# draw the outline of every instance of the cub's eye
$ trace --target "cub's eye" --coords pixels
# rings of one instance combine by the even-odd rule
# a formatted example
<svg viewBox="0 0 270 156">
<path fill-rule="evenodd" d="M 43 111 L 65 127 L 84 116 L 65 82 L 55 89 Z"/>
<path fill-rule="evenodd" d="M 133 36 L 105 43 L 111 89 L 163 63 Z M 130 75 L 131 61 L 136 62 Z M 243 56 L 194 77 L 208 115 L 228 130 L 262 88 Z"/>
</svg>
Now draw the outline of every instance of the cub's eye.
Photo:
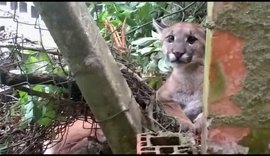
<svg viewBox="0 0 270 156">
<path fill-rule="evenodd" d="M 189 36 L 187 39 L 187 41 L 189 44 L 193 44 L 197 39 L 197 38 L 193 36 Z"/>
<path fill-rule="evenodd" d="M 174 41 L 174 36 L 173 35 L 169 35 L 167 38 L 167 41 L 170 43 Z"/>
</svg>

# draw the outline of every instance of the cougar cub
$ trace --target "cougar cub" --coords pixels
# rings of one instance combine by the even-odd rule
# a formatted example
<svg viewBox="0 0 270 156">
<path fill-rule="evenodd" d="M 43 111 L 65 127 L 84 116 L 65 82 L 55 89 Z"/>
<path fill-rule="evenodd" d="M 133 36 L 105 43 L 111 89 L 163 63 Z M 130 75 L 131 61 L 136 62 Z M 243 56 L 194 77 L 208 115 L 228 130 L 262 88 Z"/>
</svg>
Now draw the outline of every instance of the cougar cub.
<svg viewBox="0 0 270 156">
<path fill-rule="evenodd" d="M 153 20 L 153 24 L 158 33 L 159 33 L 162 44 L 162 49 L 167 58 L 171 63 L 173 68 L 172 72 L 163 85 L 158 90 L 156 96 L 157 101 L 162 107 L 166 113 L 175 117 L 180 124 L 182 130 L 194 130 L 194 124 L 192 123 L 198 116 L 202 112 L 202 101 L 203 79 L 203 69 L 205 46 L 205 30 L 200 26 L 194 23 L 180 22 L 168 27 L 168 26 Z"/>
</svg>

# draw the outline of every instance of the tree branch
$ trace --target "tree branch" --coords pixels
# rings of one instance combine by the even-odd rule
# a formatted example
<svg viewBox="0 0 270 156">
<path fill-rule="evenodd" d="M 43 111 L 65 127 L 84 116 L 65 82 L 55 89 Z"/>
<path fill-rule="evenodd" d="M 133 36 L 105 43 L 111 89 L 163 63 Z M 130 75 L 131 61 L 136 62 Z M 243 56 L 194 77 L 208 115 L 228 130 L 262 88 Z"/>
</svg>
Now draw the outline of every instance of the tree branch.
<svg viewBox="0 0 270 156">
<path fill-rule="evenodd" d="M 62 55 L 58 50 L 57 48 L 53 49 L 45 49 L 39 46 L 34 45 L 36 46 L 25 45 L 21 46 L 22 45 L 8 44 L 4 44 L 0 43 L 0 48 L 18 48 L 26 50 L 30 50 L 35 51 L 43 52 L 54 55 L 62 56 Z"/>
<path fill-rule="evenodd" d="M 58 101 L 60 100 L 65 103 L 74 103 L 74 101 L 67 99 L 64 98 L 60 96 L 55 96 L 51 94 L 43 92 L 36 91 L 29 88 L 24 87 L 20 86 L 16 87 L 13 88 L 26 92 L 30 95 L 36 96 L 52 100 L 58 100 Z"/>
<path fill-rule="evenodd" d="M 1 67 L 0 68 L 0 83 L 5 85 L 8 86 L 16 88 L 16 87 L 29 84 L 51 84 L 59 87 L 63 87 L 69 90 L 71 98 L 75 101 L 80 101 L 82 96 L 79 88 L 74 80 L 71 80 L 65 77 L 58 76 L 58 75 L 38 74 L 20 74 L 22 75 L 14 74 L 9 72 L 5 69 Z M 68 96 L 66 93 L 65 97 Z"/>
<path fill-rule="evenodd" d="M 90 15 L 85 3 L 63 2 L 46 3 L 38 2 L 34 2 L 47 27 L 55 41 L 58 47 L 65 55 L 62 55 L 68 60 L 68 64 L 72 73 L 74 73 L 74 77 L 86 101 L 95 117 L 103 131 L 108 141 L 113 153 L 136 153 L 136 134 L 141 132 L 141 113 L 137 103 L 132 95 L 132 93 L 127 83 L 121 74 L 116 64 L 104 39 L 100 34 L 99 30 L 94 20 Z M 120 141 L 122 146 L 118 146 Z M 60 24 L 67 22 L 69 24 Z"/>
<path fill-rule="evenodd" d="M 9 72 L 5 69 L 1 67 L 0 68 L 0 74 L 1 84 L 2 84 L 13 87 L 28 84 L 53 84 L 57 86 L 61 86 L 67 88 L 67 83 L 71 82 L 71 80 L 69 80 L 65 77 L 58 76 L 56 75 L 38 74 L 20 74 L 22 75 L 14 74 Z"/>
</svg>

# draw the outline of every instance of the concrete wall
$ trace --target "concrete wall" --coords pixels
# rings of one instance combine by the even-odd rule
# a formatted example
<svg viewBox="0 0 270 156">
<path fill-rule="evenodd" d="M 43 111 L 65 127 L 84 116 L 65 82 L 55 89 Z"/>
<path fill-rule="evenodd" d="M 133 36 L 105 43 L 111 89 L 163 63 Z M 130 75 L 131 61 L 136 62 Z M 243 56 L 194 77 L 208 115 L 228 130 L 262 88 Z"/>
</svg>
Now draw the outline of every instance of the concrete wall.
<svg viewBox="0 0 270 156">
<path fill-rule="evenodd" d="M 42 42 L 44 46 L 44 47 L 48 48 L 57 47 L 48 30 L 40 15 L 38 14 L 34 5 L 33 2 L 0 2 L 0 26 L 4 26 L 6 32 L 12 32 L 16 33 L 17 29 L 18 31 L 18 35 L 31 40 L 40 42 L 42 36 Z M 39 28 L 40 29 L 41 27 L 42 31 L 40 32 Z M 18 27 L 17 25 L 18 22 Z"/>
<path fill-rule="evenodd" d="M 212 17 L 215 24 L 213 31 L 212 42 L 210 76 L 209 105 L 209 116 L 214 117 L 213 123 L 209 132 L 209 139 L 217 141 L 225 140 L 234 141 L 244 146 L 249 147 L 249 153 L 270 153 L 270 63 L 270 3 L 256 2 L 215 2 L 213 8 L 213 13 Z"/>
</svg>

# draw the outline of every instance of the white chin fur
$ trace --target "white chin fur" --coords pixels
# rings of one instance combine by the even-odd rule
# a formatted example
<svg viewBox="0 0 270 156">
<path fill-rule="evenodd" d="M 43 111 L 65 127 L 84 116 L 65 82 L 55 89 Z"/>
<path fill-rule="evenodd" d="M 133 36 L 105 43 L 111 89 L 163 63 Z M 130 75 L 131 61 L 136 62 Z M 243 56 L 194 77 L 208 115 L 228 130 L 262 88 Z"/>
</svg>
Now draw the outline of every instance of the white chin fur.
<svg viewBox="0 0 270 156">
<path fill-rule="evenodd" d="M 169 60 L 172 61 L 176 61 L 176 58 L 174 54 L 170 53 L 168 55 Z"/>
<path fill-rule="evenodd" d="M 186 60 L 190 57 L 186 54 L 185 54 L 184 55 L 183 54 L 181 58 L 182 60 Z"/>
<path fill-rule="evenodd" d="M 189 57 L 185 52 L 185 55 L 184 53 L 180 59 L 180 61 L 185 62 L 183 63 L 188 63 Z"/>
</svg>

